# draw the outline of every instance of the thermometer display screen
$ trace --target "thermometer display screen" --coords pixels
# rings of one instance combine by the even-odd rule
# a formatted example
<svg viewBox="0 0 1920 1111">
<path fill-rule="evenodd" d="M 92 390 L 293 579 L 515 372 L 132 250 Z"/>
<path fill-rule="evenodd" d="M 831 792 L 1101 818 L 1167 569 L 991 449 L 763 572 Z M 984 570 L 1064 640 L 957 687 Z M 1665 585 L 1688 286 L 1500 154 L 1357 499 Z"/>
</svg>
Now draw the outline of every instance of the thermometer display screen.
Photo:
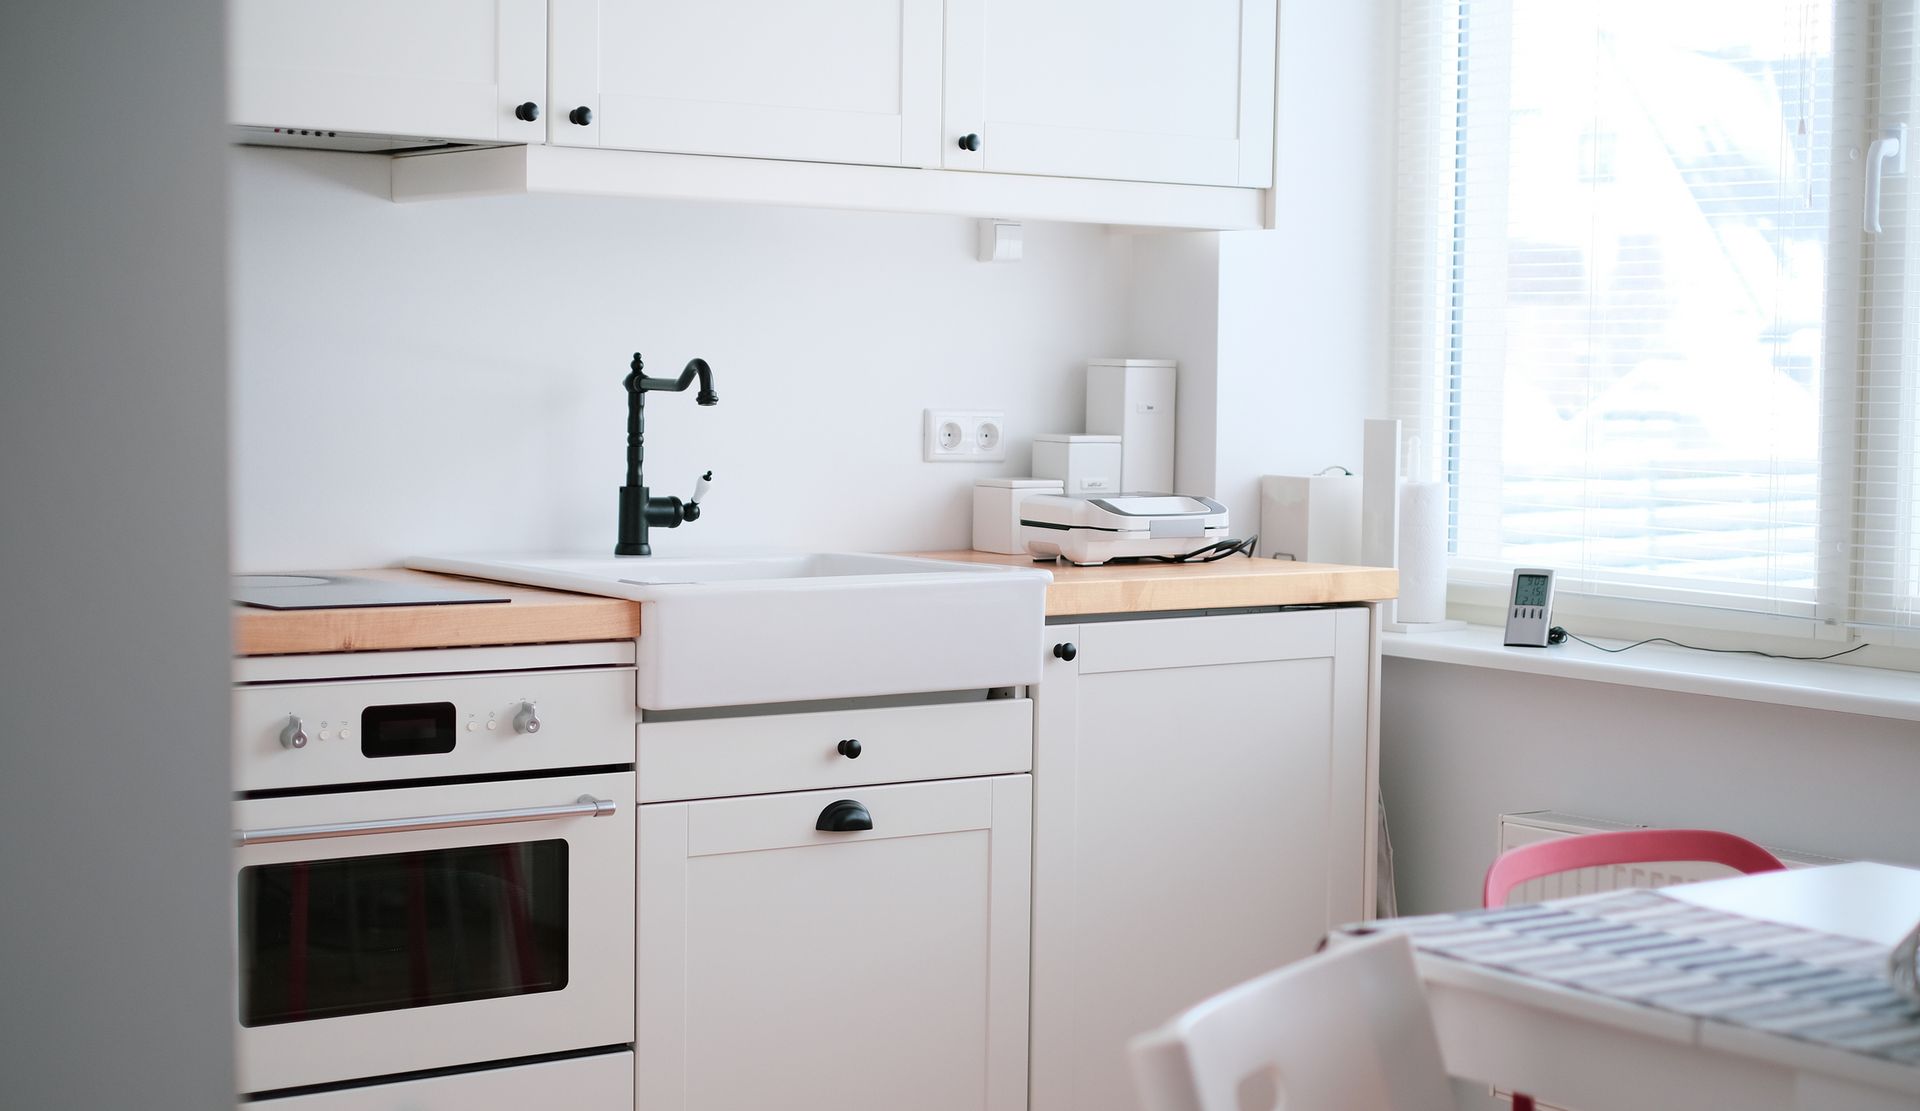
<svg viewBox="0 0 1920 1111">
<path fill-rule="evenodd" d="M 1516 577 L 1514 591 L 1513 606 L 1538 607 L 1546 605 L 1548 585 L 1548 577 L 1543 575 L 1522 575 Z"/>
</svg>

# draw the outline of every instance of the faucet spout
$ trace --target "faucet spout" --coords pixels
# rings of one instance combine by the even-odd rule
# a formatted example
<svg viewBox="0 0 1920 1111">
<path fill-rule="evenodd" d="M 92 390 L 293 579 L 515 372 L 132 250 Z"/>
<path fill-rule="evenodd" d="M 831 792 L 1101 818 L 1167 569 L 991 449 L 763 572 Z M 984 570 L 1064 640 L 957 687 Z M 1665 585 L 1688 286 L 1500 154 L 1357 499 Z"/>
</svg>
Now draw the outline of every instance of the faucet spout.
<svg viewBox="0 0 1920 1111">
<path fill-rule="evenodd" d="M 713 388 L 711 367 L 703 358 L 691 358 L 677 379 L 645 377 L 641 353 L 635 353 L 625 385 L 630 394 L 638 394 L 650 391 L 685 392 L 697 376 L 700 386 L 695 402 L 703 407 L 717 404 L 717 394 Z"/>
</svg>

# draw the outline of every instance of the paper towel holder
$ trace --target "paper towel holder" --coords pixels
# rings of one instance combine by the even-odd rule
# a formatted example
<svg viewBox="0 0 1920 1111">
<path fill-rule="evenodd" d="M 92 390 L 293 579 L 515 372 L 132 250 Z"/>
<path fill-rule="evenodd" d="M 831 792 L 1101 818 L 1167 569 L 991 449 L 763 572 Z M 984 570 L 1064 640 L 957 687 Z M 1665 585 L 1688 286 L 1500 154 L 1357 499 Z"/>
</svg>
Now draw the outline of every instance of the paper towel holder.
<svg viewBox="0 0 1920 1111">
<path fill-rule="evenodd" d="M 1399 548 L 1401 537 L 1400 519 L 1401 423 L 1397 420 L 1368 420 L 1364 422 L 1362 470 L 1362 559 L 1367 565 L 1400 568 Z M 1457 620 L 1406 622 L 1399 620 L 1398 599 L 1383 603 L 1383 631 L 1405 633 L 1429 633 L 1464 630 L 1467 623 Z"/>
</svg>

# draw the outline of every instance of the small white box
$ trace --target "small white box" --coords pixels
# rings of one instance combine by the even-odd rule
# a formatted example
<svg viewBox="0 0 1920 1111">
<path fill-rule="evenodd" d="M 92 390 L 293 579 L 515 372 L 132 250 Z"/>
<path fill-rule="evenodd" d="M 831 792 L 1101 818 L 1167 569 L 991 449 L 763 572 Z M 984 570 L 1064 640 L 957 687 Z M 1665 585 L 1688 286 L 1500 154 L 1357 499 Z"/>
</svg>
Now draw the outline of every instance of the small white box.
<svg viewBox="0 0 1920 1111">
<path fill-rule="evenodd" d="M 1126 493 L 1169 493 L 1173 492 L 1175 457 L 1177 364 L 1170 359 L 1093 359 L 1087 363 L 1086 428 L 1089 433 L 1119 435 L 1122 440 L 1121 485 Z"/>
<path fill-rule="evenodd" d="M 1263 476 L 1261 480 L 1261 507 L 1259 555 L 1318 563 L 1361 564 L 1361 510 L 1363 483 L 1359 477 L 1348 474 L 1305 476 Z"/>
<path fill-rule="evenodd" d="M 1121 477 L 1123 457 L 1121 436 L 1115 435 L 1042 433 L 1035 435 L 1033 445 L 1033 469 L 1037 477 L 1063 480 L 1065 495 L 1077 497 L 1109 496 L 1123 492 Z"/>
<path fill-rule="evenodd" d="M 993 478 L 977 480 L 974 488 L 972 542 L 973 550 L 1006 554 L 1023 554 L 1028 549 L 1022 539 L 1021 505 L 1028 497 L 1040 494 L 1061 494 L 1064 482 L 1056 479 L 1014 478 Z"/>
</svg>

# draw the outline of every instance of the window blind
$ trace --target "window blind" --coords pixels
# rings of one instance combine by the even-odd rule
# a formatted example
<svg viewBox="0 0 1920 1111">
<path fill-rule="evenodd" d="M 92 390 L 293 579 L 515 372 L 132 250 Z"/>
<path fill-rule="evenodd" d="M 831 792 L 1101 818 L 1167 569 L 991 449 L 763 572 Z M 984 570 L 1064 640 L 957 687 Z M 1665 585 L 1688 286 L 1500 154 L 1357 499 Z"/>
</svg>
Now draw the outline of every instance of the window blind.
<svg viewBox="0 0 1920 1111">
<path fill-rule="evenodd" d="M 1557 568 L 1562 589 L 1854 623 L 1914 626 L 1920 584 L 1920 453 L 1916 453 L 1916 352 L 1920 352 L 1920 238 L 1913 227 L 1920 156 L 1907 174 L 1885 159 L 1879 235 L 1865 232 L 1864 191 L 1872 139 L 1910 117 L 1914 97 L 1912 0 L 1874 6 L 1849 0 L 1615 0 L 1410 0 L 1403 8 L 1390 403 L 1449 480 L 1454 577 L 1501 580 L 1516 564 Z"/>
</svg>

